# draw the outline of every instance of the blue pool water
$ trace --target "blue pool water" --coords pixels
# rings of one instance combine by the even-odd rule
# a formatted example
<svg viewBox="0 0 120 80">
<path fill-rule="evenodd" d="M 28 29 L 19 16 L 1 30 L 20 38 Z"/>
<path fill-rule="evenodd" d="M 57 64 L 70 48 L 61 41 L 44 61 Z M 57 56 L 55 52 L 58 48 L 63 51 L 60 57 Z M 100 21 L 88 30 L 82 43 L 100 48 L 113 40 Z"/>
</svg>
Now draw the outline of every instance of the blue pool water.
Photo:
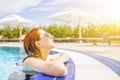
<svg viewBox="0 0 120 80">
<path fill-rule="evenodd" d="M 21 63 L 23 59 L 26 55 L 23 49 L 24 48 L 16 47 L 0 47 L 0 80 L 8 80 L 9 75 L 14 71 L 18 71 L 18 67 L 17 69 L 18 66 L 16 66 L 16 63 Z"/>
</svg>

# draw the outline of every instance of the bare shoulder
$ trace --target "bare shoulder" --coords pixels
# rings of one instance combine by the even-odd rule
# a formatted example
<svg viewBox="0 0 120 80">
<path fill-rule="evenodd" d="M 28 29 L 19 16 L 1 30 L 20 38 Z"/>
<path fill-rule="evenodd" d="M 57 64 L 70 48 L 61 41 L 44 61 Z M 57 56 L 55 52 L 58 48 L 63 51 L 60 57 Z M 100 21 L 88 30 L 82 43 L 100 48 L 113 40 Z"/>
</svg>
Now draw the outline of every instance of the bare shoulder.
<svg viewBox="0 0 120 80">
<path fill-rule="evenodd" d="M 46 61 L 32 57 L 29 57 L 31 58 L 27 58 L 23 63 L 23 66 L 26 67 L 42 67 L 40 68 L 44 67 L 44 68 L 50 65 L 51 67 L 51 65 L 54 66 L 58 64 L 59 63 L 61 63 L 57 61 L 59 60 L 48 61 L 47 59 Z"/>
<path fill-rule="evenodd" d="M 43 60 L 32 57 L 27 58 L 23 63 L 23 66 L 32 66 L 38 64 L 44 64 L 44 61 Z"/>
</svg>

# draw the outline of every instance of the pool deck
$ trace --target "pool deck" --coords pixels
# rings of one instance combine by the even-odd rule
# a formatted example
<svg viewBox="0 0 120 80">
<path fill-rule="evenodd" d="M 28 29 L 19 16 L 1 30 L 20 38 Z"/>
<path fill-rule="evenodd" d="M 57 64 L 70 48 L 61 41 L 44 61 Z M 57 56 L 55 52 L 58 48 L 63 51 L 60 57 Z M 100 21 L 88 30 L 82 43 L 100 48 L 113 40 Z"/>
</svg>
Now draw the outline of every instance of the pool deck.
<svg viewBox="0 0 120 80">
<path fill-rule="evenodd" d="M 107 66 L 98 60 L 94 58 L 87 55 L 85 55 L 81 52 L 77 52 L 77 51 L 81 51 L 90 53 L 95 54 L 102 56 L 108 57 L 115 60 L 120 61 L 120 46 L 108 46 L 106 45 L 94 46 L 86 44 L 85 45 L 73 43 L 58 43 L 57 42 L 56 47 L 57 48 L 52 49 L 56 51 L 64 52 L 68 53 L 71 58 L 73 61 L 75 65 L 75 80 L 120 80 L 120 76 L 108 66 Z M 21 46 L 21 47 L 23 46 L 22 43 L 0 43 L 0 46 Z M 120 67 L 119 65 L 118 67 Z"/>
<path fill-rule="evenodd" d="M 120 45 L 113 45 L 109 46 L 108 44 L 100 44 L 96 46 L 92 45 L 94 44 L 89 43 L 85 44 L 79 43 L 64 43 L 60 44 L 62 43 L 57 43 L 56 46 L 58 48 L 62 48 L 76 50 L 86 52 L 92 53 L 98 55 L 104 56 L 107 57 L 120 61 L 120 52 L 119 48 L 120 50 Z"/>
<path fill-rule="evenodd" d="M 120 80 L 120 76 L 118 75 L 107 66 L 103 64 L 95 59 L 85 55 L 81 54 L 80 53 L 68 50 L 60 49 L 54 49 L 52 50 L 59 51 L 60 51 L 68 53 L 72 59 L 75 65 L 75 80 Z"/>
</svg>

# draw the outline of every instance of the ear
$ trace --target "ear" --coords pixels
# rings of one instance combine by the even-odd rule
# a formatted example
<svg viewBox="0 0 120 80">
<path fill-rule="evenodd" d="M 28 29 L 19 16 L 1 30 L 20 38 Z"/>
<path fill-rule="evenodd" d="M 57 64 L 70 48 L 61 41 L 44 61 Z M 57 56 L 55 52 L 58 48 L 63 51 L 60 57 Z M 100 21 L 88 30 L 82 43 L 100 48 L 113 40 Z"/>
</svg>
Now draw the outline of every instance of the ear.
<svg viewBox="0 0 120 80">
<path fill-rule="evenodd" d="M 37 47 L 41 47 L 40 41 L 35 41 L 35 44 Z"/>
</svg>

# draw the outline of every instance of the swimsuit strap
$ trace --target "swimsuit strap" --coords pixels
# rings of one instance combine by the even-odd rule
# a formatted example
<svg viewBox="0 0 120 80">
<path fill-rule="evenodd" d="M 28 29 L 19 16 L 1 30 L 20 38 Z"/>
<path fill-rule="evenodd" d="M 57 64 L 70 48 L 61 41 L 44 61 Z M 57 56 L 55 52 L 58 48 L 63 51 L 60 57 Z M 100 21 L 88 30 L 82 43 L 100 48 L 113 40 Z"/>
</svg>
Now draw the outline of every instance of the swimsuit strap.
<svg viewBox="0 0 120 80">
<path fill-rule="evenodd" d="M 28 56 L 24 58 L 23 61 L 23 62 L 28 58 L 33 56 Z"/>
</svg>

